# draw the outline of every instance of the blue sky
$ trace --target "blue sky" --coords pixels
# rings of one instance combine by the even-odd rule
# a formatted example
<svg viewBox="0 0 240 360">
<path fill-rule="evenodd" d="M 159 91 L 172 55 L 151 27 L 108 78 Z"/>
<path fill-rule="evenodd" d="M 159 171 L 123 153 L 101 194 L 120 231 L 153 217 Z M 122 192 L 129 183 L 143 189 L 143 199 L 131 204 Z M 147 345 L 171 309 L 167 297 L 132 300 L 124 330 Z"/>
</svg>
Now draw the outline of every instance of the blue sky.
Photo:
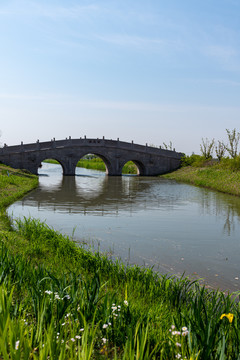
<svg viewBox="0 0 240 360">
<path fill-rule="evenodd" d="M 49 140 L 54 137 L 60 139 L 70 136 L 77 138 L 81 136 L 110 138 L 159 145 L 172 142 L 177 151 L 199 153 L 202 138 L 206 138 L 226 141 L 226 129 L 240 128 L 240 0 L 144 0 L 93 1 L 35 0 L 0 0 L 0 117 L 1 143 L 14 144 Z"/>
</svg>

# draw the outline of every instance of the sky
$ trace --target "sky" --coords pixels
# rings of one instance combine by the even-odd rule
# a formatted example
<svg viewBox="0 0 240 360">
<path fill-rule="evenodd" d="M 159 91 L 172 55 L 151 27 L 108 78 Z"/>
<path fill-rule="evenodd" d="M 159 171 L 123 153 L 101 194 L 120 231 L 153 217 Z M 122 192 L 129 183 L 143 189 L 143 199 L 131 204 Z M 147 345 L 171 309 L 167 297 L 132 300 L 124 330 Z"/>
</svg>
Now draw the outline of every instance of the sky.
<svg viewBox="0 0 240 360">
<path fill-rule="evenodd" d="M 79 137 L 117 139 L 158 146 L 172 142 L 174 149 L 187 154 L 200 153 L 201 139 L 211 139 L 227 141 L 226 129 L 240 129 L 240 0 L 92 0 L 0 0 L 0 144 L 12 145 L 42 141 Z"/>
</svg>

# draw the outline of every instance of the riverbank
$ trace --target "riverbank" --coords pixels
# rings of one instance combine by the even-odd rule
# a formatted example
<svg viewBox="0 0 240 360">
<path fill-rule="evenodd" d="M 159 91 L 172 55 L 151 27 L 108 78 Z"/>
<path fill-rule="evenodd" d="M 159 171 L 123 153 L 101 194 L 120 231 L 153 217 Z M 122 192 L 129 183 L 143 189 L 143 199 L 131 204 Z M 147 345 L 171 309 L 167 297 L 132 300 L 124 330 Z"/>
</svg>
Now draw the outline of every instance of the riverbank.
<svg viewBox="0 0 240 360">
<path fill-rule="evenodd" d="M 200 167 L 195 167 L 191 166 L 183 167 L 169 174 L 163 175 L 163 177 L 181 182 L 183 182 L 194 185 L 204 187 L 222 192 L 233 195 L 240 196 L 240 171 L 220 168 L 217 164 L 212 166 Z"/>
<path fill-rule="evenodd" d="M 180 279 L 156 274 L 150 269 L 144 269 L 138 266 L 128 267 L 119 262 L 113 263 L 107 256 L 89 251 L 83 244 L 80 248 L 71 240 L 36 220 L 28 219 L 17 221 L 13 230 L 5 215 L 4 229 L 0 233 L 2 246 L 0 269 L 1 278 L 0 293 L 0 340 L 0 357 L 19 359 L 136 359 L 174 359 L 178 358 L 197 359 L 234 359 L 238 358 L 240 330 L 238 326 L 240 315 L 239 307 L 232 296 L 215 291 L 209 292 L 195 281 L 185 278 Z M 7 191 L 1 211 L 5 214 L 5 206 L 27 191 L 36 186 L 37 178 L 28 174 L 8 174 L 12 170 L 5 167 L 0 175 L 1 194 Z M 18 176 L 25 185 L 18 184 Z M 221 319 L 222 313 L 227 315 Z"/>
</svg>

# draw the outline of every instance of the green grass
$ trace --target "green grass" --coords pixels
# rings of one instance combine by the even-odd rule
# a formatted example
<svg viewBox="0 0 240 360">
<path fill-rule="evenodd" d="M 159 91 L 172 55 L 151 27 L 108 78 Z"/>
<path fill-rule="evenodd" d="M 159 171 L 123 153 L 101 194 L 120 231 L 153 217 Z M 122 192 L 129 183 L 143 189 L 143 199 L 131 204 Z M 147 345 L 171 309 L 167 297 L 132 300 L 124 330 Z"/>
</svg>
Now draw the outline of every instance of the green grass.
<svg viewBox="0 0 240 360">
<path fill-rule="evenodd" d="M 240 349 L 240 312 L 238 295 L 226 294 L 214 290 L 210 291 L 203 287 L 197 282 L 185 277 L 177 278 L 172 276 L 157 274 L 151 269 L 145 269 L 138 266 L 125 266 L 120 261 L 113 262 L 105 255 L 85 249 L 84 245 L 78 246 L 69 238 L 55 231 L 39 221 L 32 219 L 16 220 L 13 225 L 4 221 L 0 236 L 0 359 L 124 359 L 128 360 L 139 359 L 228 359 L 232 360 L 239 359 Z M 22 185 L 10 184 L 10 179 L 2 179 L 2 191 L 9 186 L 14 186 L 9 194 L 14 200 Z M 21 173 L 10 175 L 26 179 L 25 190 L 35 187 L 36 177 Z M 234 314 L 232 323 L 226 316 L 221 319 L 221 314 Z M 6 173 L 1 176 L 9 178 Z"/>
<path fill-rule="evenodd" d="M 178 181 L 212 189 L 215 190 L 234 195 L 240 196 L 240 171 L 234 171 L 228 168 L 222 168 L 217 165 L 214 166 L 200 167 L 187 166 L 189 167 L 184 167 L 176 171 L 169 174 L 164 175 L 165 178 L 173 179 Z"/>
</svg>

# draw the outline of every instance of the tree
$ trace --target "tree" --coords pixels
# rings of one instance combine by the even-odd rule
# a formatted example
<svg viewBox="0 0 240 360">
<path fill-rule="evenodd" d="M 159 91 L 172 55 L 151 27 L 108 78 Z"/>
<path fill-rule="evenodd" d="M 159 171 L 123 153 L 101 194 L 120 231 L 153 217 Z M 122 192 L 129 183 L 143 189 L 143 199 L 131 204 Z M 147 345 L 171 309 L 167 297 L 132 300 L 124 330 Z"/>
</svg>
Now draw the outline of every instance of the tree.
<svg viewBox="0 0 240 360">
<path fill-rule="evenodd" d="M 212 158 L 212 154 L 214 147 L 215 141 L 213 138 L 210 142 L 206 137 L 205 141 L 202 137 L 202 144 L 200 144 L 200 149 L 202 154 L 205 159 L 209 159 Z"/>
<path fill-rule="evenodd" d="M 228 137 L 229 143 L 230 144 L 226 146 L 226 149 L 232 158 L 235 158 L 237 155 L 237 150 L 240 138 L 240 133 L 236 131 L 235 127 L 233 130 L 226 129 Z"/>
<path fill-rule="evenodd" d="M 164 148 L 167 150 L 173 150 L 173 145 L 171 141 L 170 142 L 168 146 L 167 144 L 163 142 Z"/>
<path fill-rule="evenodd" d="M 215 147 L 215 149 L 216 155 L 219 161 L 223 158 L 224 154 L 225 154 L 226 148 L 225 144 L 221 141 L 218 140 L 218 144 Z"/>
</svg>

